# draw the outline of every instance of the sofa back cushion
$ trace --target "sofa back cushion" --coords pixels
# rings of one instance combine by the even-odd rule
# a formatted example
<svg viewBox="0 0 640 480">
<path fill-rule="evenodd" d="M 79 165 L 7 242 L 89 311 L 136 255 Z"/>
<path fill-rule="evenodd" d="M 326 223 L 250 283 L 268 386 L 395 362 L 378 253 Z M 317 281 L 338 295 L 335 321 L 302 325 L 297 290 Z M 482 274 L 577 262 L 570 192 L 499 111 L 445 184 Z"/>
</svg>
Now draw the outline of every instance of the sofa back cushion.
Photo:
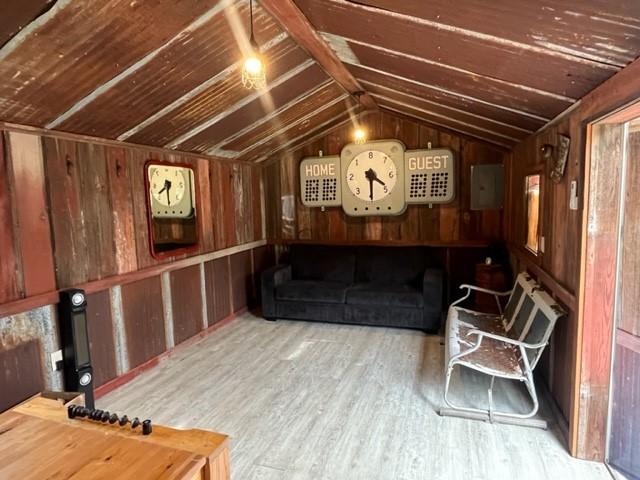
<svg viewBox="0 0 640 480">
<path fill-rule="evenodd" d="M 416 247 L 362 247 L 357 250 L 356 267 L 356 282 L 363 283 L 420 286 L 425 269 L 429 266 L 429 261 L 427 249 Z"/>
<path fill-rule="evenodd" d="M 334 246 L 304 245 L 292 245 L 290 251 L 290 260 L 292 268 L 292 278 L 302 280 L 320 280 L 350 284 L 354 283 L 355 263 L 355 254 L 352 248 L 348 247 Z"/>
</svg>

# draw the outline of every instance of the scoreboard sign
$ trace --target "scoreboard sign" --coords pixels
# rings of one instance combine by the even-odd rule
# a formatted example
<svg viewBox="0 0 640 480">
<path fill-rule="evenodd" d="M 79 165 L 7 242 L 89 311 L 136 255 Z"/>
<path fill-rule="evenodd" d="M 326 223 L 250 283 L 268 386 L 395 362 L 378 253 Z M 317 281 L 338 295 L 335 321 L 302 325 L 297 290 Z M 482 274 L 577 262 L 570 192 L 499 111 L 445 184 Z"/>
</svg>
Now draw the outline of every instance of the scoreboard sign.
<svg viewBox="0 0 640 480">
<path fill-rule="evenodd" d="M 408 204 L 434 203 L 449 203 L 455 198 L 455 183 L 453 153 L 448 149 L 432 149 L 430 150 L 411 150 L 405 151 L 405 199 Z"/>
<path fill-rule="evenodd" d="M 326 156 L 324 157 L 310 157 L 303 160 L 300 165 L 300 187 L 302 203 L 306 206 L 314 207 L 321 206 L 340 206 L 342 203 L 340 176 L 340 156 Z"/>
<path fill-rule="evenodd" d="M 454 200 L 456 192 L 456 172 L 453 152 L 449 149 L 406 150 L 404 144 L 397 140 L 378 140 L 359 145 L 353 144 L 345 145 L 340 156 L 321 156 L 304 158 L 300 164 L 300 188 L 302 204 L 311 207 L 326 207 L 341 206 L 346 214 L 354 216 L 397 215 L 402 213 L 408 204 L 445 204 Z"/>
</svg>

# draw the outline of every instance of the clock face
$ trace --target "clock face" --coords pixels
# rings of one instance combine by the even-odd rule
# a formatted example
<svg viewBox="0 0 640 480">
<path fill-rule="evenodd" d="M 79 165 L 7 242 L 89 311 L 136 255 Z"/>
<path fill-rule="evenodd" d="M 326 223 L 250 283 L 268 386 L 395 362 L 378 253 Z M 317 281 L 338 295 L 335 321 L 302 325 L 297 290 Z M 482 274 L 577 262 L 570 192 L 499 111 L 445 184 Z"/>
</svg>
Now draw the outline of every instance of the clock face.
<svg viewBox="0 0 640 480">
<path fill-rule="evenodd" d="M 362 201 L 371 202 L 376 202 L 386 198 L 393 190 L 396 184 L 397 176 L 396 165 L 384 152 L 377 150 L 365 150 L 354 156 L 349 164 L 346 173 L 346 182 L 352 194 Z"/>
<path fill-rule="evenodd" d="M 179 205 L 184 197 L 186 190 L 186 180 L 182 168 L 167 166 L 159 166 L 149 172 L 149 176 L 150 192 L 154 199 L 162 206 L 169 208 Z"/>
</svg>

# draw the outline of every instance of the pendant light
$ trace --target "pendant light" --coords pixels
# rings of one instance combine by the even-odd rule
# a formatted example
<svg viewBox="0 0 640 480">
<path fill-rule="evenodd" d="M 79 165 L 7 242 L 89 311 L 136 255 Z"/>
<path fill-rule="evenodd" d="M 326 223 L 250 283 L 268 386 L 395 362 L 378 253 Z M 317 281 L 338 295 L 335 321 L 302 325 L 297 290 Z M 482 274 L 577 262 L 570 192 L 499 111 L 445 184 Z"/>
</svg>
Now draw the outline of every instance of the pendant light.
<svg viewBox="0 0 640 480">
<path fill-rule="evenodd" d="M 358 103 L 358 114 L 356 115 L 355 126 L 356 127 L 354 131 L 353 136 L 354 143 L 359 144 L 364 144 L 367 140 L 367 132 L 360 122 L 362 106 L 361 105 L 361 97 L 365 92 L 359 91 L 354 93 Z"/>
<path fill-rule="evenodd" d="M 266 71 L 264 62 L 259 50 L 258 45 L 254 37 L 253 26 L 253 15 L 252 0 L 249 0 L 250 6 L 250 40 L 251 54 L 246 58 L 245 58 L 242 70 L 242 82 L 244 87 L 248 89 L 262 89 L 266 87 Z"/>
</svg>

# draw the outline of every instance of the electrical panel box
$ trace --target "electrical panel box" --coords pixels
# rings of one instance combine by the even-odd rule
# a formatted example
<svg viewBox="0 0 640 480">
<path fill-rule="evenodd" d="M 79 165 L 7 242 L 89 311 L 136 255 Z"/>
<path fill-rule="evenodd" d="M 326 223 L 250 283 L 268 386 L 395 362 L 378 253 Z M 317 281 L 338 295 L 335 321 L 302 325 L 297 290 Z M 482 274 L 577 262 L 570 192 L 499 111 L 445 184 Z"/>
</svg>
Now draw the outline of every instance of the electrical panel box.
<svg viewBox="0 0 640 480">
<path fill-rule="evenodd" d="M 305 158 L 300 164 L 300 183 L 301 201 L 305 206 L 314 207 L 321 207 L 340 206 L 342 202 L 340 175 L 340 157 L 336 155 L 334 156 L 312 157 Z"/>
<path fill-rule="evenodd" d="M 471 190 L 470 194 L 471 200 L 471 210 L 503 209 L 504 199 L 504 168 L 502 164 L 492 164 L 490 165 L 473 165 L 471 168 Z"/>
<path fill-rule="evenodd" d="M 454 200 L 456 182 L 453 152 L 448 149 L 430 149 L 426 150 L 407 150 L 404 154 L 405 184 L 405 198 L 407 204 L 421 204 L 428 203 L 435 204 L 448 203 Z"/>
</svg>

